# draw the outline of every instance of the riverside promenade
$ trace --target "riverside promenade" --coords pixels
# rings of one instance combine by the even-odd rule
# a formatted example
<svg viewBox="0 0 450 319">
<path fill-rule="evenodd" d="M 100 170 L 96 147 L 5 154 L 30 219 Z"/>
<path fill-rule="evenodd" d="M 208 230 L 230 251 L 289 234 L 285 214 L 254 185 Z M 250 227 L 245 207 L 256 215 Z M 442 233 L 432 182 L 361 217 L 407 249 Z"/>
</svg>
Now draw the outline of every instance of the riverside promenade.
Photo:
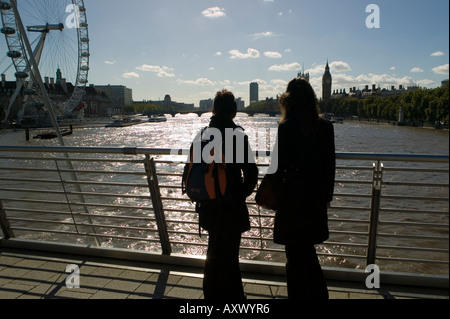
<svg viewBox="0 0 450 319">
<path fill-rule="evenodd" d="M 203 299 L 202 283 L 203 271 L 200 267 L 175 266 L 171 265 L 76 255 L 6 248 L 0 247 L 0 299 L 173 299 Z M 330 299 L 362 300 L 377 299 L 449 299 L 448 289 L 443 289 L 381 284 L 380 289 L 367 289 L 364 282 L 334 281 L 328 281 Z M 249 301 L 258 299 L 271 300 L 278 300 L 287 299 L 287 290 L 284 276 L 253 274 L 243 272 L 244 290 Z M 66 281 L 70 273 L 65 270 L 70 265 L 77 265 L 79 269 L 79 288 L 71 288 L 67 287 Z"/>
</svg>

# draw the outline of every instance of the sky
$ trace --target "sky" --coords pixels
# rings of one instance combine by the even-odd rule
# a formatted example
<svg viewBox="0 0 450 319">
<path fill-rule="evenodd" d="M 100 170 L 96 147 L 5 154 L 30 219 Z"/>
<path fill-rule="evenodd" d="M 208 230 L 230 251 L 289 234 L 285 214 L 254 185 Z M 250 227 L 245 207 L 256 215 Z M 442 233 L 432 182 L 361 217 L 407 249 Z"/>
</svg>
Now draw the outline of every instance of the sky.
<svg viewBox="0 0 450 319">
<path fill-rule="evenodd" d="M 259 98 L 273 97 L 285 91 L 287 83 L 301 71 L 310 72 L 310 81 L 318 96 L 322 96 L 321 81 L 327 59 L 330 65 L 334 90 L 375 84 L 381 88 L 415 85 L 430 88 L 439 87 L 442 80 L 449 78 L 449 2 L 445 0 L 339 0 L 139 0 L 85 0 L 89 30 L 91 56 L 90 61 L 89 83 L 96 85 L 125 85 L 133 90 L 133 100 L 162 100 L 167 93 L 176 102 L 194 103 L 197 107 L 201 99 L 213 98 L 217 90 L 228 89 L 249 104 L 249 82 L 259 82 Z M 377 10 L 372 9 L 371 4 L 376 4 Z"/>
</svg>

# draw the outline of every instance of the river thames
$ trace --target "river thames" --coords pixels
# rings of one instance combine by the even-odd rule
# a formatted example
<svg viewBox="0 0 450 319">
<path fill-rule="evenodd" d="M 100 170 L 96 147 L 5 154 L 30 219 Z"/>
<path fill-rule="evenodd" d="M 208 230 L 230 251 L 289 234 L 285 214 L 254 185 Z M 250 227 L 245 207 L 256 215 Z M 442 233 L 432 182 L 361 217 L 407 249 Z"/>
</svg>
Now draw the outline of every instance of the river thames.
<svg viewBox="0 0 450 319">
<path fill-rule="evenodd" d="M 380 253 L 388 258 L 395 256 L 390 246 L 408 247 L 413 241 L 415 246 L 440 250 L 441 256 L 428 255 L 422 256 L 411 255 L 409 248 L 399 258 L 442 258 L 448 262 L 448 236 L 448 229 L 443 229 L 443 225 L 448 225 L 448 201 L 432 202 L 425 200 L 418 204 L 410 199 L 422 196 L 448 198 L 448 187 L 428 187 L 424 189 L 416 188 L 410 191 L 407 186 L 392 186 L 398 178 L 389 176 L 389 170 L 396 167 L 397 163 L 388 163 L 384 194 L 395 197 L 383 200 L 385 221 L 380 231 L 386 235 L 378 240 L 383 249 Z M 367 221 L 370 196 L 371 162 L 365 164 L 369 169 L 346 169 L 347 162 L 342 162 L 338 164 L 335 197 L 329 215 L 330 219 L 331 243 L 321 246 L 322 261 L 325 265 L 355 268 L 362 267 L 363 263 L 347 256 L 354 255 L 365 256 L 364 246 L 367 242 L 367 223 L 355 222 L 355 220 Z M 204 114 L 201 118 L 191 114 L 169 117 L 167 122 L 153 123 L 148 122 L 123 128 L 105 128 L 105 123 L 97 123 L 86 121 L 85 125 L 75 126 L 73 135 L 63 137 L 65 146 L 86 147 L 129 147 L 175 149 L 187 149 L 196 133 L 208 124 L 211 114 Z M 336 153 L 354 153 L 436 155 L 449 155 L 449 130 L 407 127 L 345 120 L 343 124 L 335 124 Z M 253 228 L 241 244 L 251 248 L 254 242 L 274 250 L 265 254 L 245 248 L 241 253 L 241 258 L 274 261 L 284 261 L 282 247 L 274 245 L 270 240 L 271 234 L 269 229 L 273 226 L 273 212 L 265 212 L 253 204 L 249 206 Z M 239 115 L 234 121 L 246 130 L 253 150 L 272 150 L 276 136 L 278 118 Z M 191 223 L 197 219 L 193 214 L 176 212 L 193 209 L 191 202 L 166 199 L 163 204 L 169 218 L 188 222 L 174 223 L 172 231 L 181 230 L 195 234 L 189 238 L 197 244 L 205 241 L 205 237 L 198 239 L 198 225 Z M 0 145 L 15 146 L 60 146 L 57 139 L 49 140 L 31 139 L 26 142 L 24 130 L 0 130 Z M 403 263 L 398 269 L 414 272 L 428 272 L 448 275 L 448 265 L 440 263 L 431 266 L 427 264 L 417 266 Z M 180 186 L 179 177 L 171 177 L 169 173 L 176 173 L 180 166 L 168 165 L 169 168 L 163 168 L 170 176 L 160 176 L 160 184 Z M 191 248 L 182 244 L 177 244 L 173 247 L 175 252 L 196 255 L 204 255 L 206 247 L 201 245 Z M 123 247 L 132 249 L 152 251 L 152 247 L 145 242 L 134 242 Z M 180 190 L 169 189 L 161 189 L 163 198 L 182 198 Z M 411 214 L 399 213 L 398 209 L 411 211 L 416 209 L 430 211 L 439 211 L 439 214 Z M 427 174 L 432 183 L 448 183 L 448 176 Z M 365 178 L 369 180 L 368 186 L 342 182 L 351 178 L 358 179 Z M 405 176 L 404 182 L 421 180 L 421 176 L 416 174 L 411 177 Z M 175 235 L 171 241 L 182 243 L 187 237 Z M 439 169 L 448 169 L 448 164 L 439 163 Z M 426 239 L 411 239 L 411 236 L 419 236 Z M 392 239 L 386 233 L 401 237 Z M 390 263 L 389 268 L 395 271 L 396 266 Z M 137 190 L 132 189 L 126 194 L 134 194 Z M 395 199 L 399 194 L 403 197 L 399 201 Z M 31 131 L 32 138 L 38 131 Z M 425 222 L 436 226 L 421 225 Z M 326 257 L 331 253 L 338 257 Z M 143 214 L 140 212 L 127 212 L 135 214 Z M 26 232 L 23 237 L 30 238 Z M 176 161 L 184 161 L 178 157 Z M 104 244 L 110 245 L 112 240 Z M 143 200 L 142 205 L 148 204 Z"/>
<path fill-rule="evenodd" d="M 347 121 L 342 124 L 335 124 L 336 152 L 359 152 L 382 153 L 415 154 L 434 154 L 445 155 L 449 154 L 449 130 L 438 130 L 434 129 L 397 126 L 392 125 L 353 121 Z M 144 123 L 139 125 L 121 128 L 106 128 L 102 125 L 89 125 L 75 128 L 73 136 L 64 137 L 65 146 L 135 147 L 156 148 L 188 148 L 195 134 L 209 122 L 210 114 L 205 114 L 200 118 L 194 115 L 186 115 L 169 118 L 167 122 L 157 123 Z M 264 117 L 248 117 L 244 115 L 238 115 L 234 122 L 243 127 L 249 135 L 253 150 L 267 150 L 276 135 L 277 122 L 280 118 Z M 54 146 L 59 145 L 57 139 L 51 140 L 25 140 L 25 134 L 22 130 L 16 131 L 6 130 L 0 132 L 0 145 L 25 145 Z M 267 144 L 261 147 L 260 138 L 255 138 L 263 129 L 270 135 L 271 140 L 267 137 Z"/>
</svg>

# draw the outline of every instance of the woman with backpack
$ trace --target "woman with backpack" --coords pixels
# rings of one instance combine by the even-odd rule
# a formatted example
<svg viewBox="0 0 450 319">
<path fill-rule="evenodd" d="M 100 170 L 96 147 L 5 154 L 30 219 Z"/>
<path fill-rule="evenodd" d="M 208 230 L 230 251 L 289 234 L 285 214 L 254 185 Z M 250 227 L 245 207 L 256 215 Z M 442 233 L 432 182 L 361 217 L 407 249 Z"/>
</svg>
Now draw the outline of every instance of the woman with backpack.
<svg viewBox="0 0 450 319">
<path fill-rule="evenodd" d="M 246 203 L 246 198 L 251 195 L 257 183 L 258 177 L 258 171 L 247 137 L 242 128 L 236 125 L 233 120 L 237 112 L 237 107 L 234 95 L 228 91 L 224 90 L 217 93 L 213 105 L 213 114 L 208 128 L 203 129 L 200 137 L 195 139 L 191 151 L 191 156 L 185 169 L 185 180 L 196 178 L 189 175 L 189 161 L 192 169 L 195 145 L 196 140 L 203 156 L 209 152 L 203 152 L 209 143 L 219 145 L 218 149 L 214 148 L 210 154 L 223 152 L 224 163 L 214 163 L 206 168 L 213 180 L 204 187 L 213 189 L 199 192 L 215 197 L 209 199 L 196 201 L 196 210 L 199 215 L 199 226 L 208 231 L 208 247 L 204 270 L 203 290 L 205 299 L 245 299 L 239 263 L 239 253 L 241 234 L 250 229 L 249 213 Z M 205 159 L 197 160 L 200 166 Z M 232 141 L 233 145 L 224 145 Z M 233 154 L 226 154 L 232 149 Z M 226 138 L 227 134 L 233 138 Z M 201 176 L 198 180 L 205 180 Z M 190 182 L 186 181 L 187 188 Z M 189 189 L 186 190 L 189 196 Z M 213 140 L 209 140 L 213 135 Z"/>
</svg>

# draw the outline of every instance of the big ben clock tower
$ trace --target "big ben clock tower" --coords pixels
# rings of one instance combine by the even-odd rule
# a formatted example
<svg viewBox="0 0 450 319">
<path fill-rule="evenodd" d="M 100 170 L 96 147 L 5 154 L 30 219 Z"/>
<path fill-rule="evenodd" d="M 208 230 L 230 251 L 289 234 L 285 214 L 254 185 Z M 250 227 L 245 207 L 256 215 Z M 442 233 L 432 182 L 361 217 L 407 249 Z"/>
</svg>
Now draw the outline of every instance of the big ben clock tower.
<svg viewBox="0 0 450 319">
<path fill-rule="evenodd" d="M 322 79 L 322 99 L 325 101 L 329 100 L 331 96 L 332 81 L 332 77 L 330 73 L 328 62 L 328 60 L 325 68 L 325 72 Z"/>
</svg>

